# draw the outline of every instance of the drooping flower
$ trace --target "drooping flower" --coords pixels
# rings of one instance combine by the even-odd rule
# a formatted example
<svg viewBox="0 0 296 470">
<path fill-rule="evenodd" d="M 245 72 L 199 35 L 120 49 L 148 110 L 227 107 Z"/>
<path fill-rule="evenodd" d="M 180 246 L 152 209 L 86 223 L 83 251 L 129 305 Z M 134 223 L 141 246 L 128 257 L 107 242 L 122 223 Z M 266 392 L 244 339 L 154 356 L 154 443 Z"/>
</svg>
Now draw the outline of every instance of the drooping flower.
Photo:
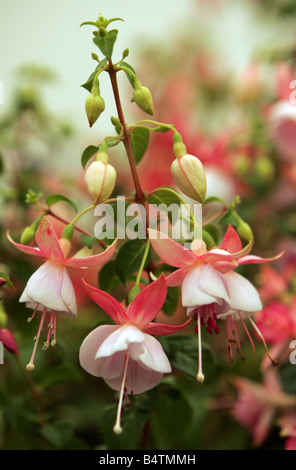
<svg viewBox="0 0 296 470">
<path fill-rule="evenodd" d="M 80 364 L 86 371 L 95 376 L 102 377 L 109 386 L 119 392 L 118 410 L 114 432 L 119 434 L 122 430 L 120 423 L 120 419 L 123 406 L 128 399 L 128 394 L 138 394 L 150 389 L 157 385 L 165 373 L 171 372 L 171 367 L 167 357 L 161 345 L 152 335 L 170 335 L 186 326 L 190 319 L 183 325 L 169 325 L 153 322 L 153 320 L 160 311 L 166 298 L 167 290 L 164 274 L 158 280 L 145 287 L 134 299 L 127 308 L 105 292 L 95 288 L 83 281 L 87 293 L 111 318 L 117 324 L 99 326 L 84 339 L 80 349 Z"/>
<path fill-rule="evenodd" d="M 47 261 L 39 267 L 29 279 L 25 288 L 19 300 L 21 302 L 26 302 L 26 306 L 34 310 L 33 315 L 27 319 L 31 321 L 38 310 L 42 312 L 40 321 L 31 358 L 27 366 L 28 371 L 34 369 L 34 360 L 37 347 L 46 316 L 49 313 L 49 320 L 47 338 L 42 349 L 47 349 L 50 343 L 53 347 L 56 342 L 56 317 L 57 313 L 61 313 L 73 316 L 77 316 L 77 309 L 75 293 L 67 268 L 73 268 L 80 269 L 90 267 L 100 266 L 110 259 L 114 252 L 116 244 L 116 241 L 103 252 L 96 255 L 85 257 L 67 257 L 72 244 L 68 240 L 63 238 L 59 240 L 49 220 L 44 216 L 35 234 L 35 240 L 37 247 L 28 246 L 17 243 L 12 240 L 8 233 L 7 235 L 10 242 L 18 249 L 24 253 L 44 258 Z"/>
<path fill-rule="evenodd" d="M 197 381 L 204 382 L 204 376 L 202 369 L 201 344 L 201 326 L 204 324 L 207 331 L 212 334 L 213 330 L 217 335 L 220 330 L 216 320 L 220 318 L 227 318 L 228 348 L 231 362 L 233 358 L 233 344 L 236 343 L 238 352 L 242 353 L 241 345 L 235 320 L 241 320 L 245 330 L 252 344 L 253 342 L 245 324 L 243 317 L 247 316 L 266 347 L 264 339 L 250 315 L 252 313 L 262 309 L 262 304 L 257 291 L 251 282 L 233 270 L 241 265 L 268 262 L 277 258 L 264 259 L 260 257 L 249 255 L 252 243 L 243 248 L 240 238 L 233 227 L 229 225 L 220 248 L 207 251 L 205 243 L 201 240 L 194 240 L 190 251 L 166 235 L 155 230 L 149 229 L 149 236 L 153 248 L 158 255 L 165 263 L 178 269 L 166 278 L 168 287 L 182 285 L 182 304 L 187 310 L 187 315 L 194 317 L 197 323 L 196 330 L 199 342 L 199 368 L 197 376 Z"/>
<path fill-rule="evenodd" d="M 295 397 L 285 394 L 282 389 L 275 369 L 269 369 L 264 375 L 264 384 L 259 384 L 244 378 L 238 378 L 235 382 L 238 392 L 238 397 L 233 406 L 232 412 L 238 422 L 247 428 L 253 436 L 253 446 L 260 446 L 266 439 L 269 433 L 276 415 L 283 412 L 288 412 L 295 408 L 296 404 Z"/>
<path fill-rule="evenodd" d="M 273 356 L 286 362 L 291 352 L 289 345 L 296 336 L 296 298 L 295 294 L 288 306 L 286 303 L 278 301 L 274 301 L 264 306 L 263 310 L 259 312 L 256 317 L 256 322 L 265 338 L 266 342 L 271 345 L 271 352 Z M 262 370 L 267 367 L 266 361 L 263 361 L 262 366 Z"/>
</svg>

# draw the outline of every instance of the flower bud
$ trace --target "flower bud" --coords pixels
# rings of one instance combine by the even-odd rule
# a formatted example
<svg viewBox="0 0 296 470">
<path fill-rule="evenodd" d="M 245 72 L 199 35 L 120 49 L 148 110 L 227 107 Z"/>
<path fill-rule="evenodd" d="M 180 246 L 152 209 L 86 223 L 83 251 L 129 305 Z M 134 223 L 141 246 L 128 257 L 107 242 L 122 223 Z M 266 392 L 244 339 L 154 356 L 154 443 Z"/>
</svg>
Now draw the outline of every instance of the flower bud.
<svg viewBox="0 0 296 470">
<path fill-rule="evenodd" d="M 114 168 L 110 164 L 100 161 L 94 161 L 87 169 L 84 176 L 85 183 L 88 191 L 92 198 L 94 204 L 98 204 L 103 202 L 109 197 L 113 190 L 115 185 L 116 177 L 116 172 Z"/>
<path fill-rule="evenodd" d="M 250 226 L 250 225 L 243 221 L 241 221 L 241 222 L 237 228 L 237 233 L 238 231 L 239 236 L 245 240 L 249 241 L 249 242 L 254 240 L 254 238 L 252 230 Z"/>
<path fill-rule="evenodd" d="M 150 115 L 153 115 L 154 113 L 152 96 L 148 88 L 145 87 L 141 85 L 140 85 L 135 88 L 132 99 L 139 107 L 141 109 L 145 112 Z"/>
<path fill-rule="evenodd" d="M 205 174 L 203 166 L 200 160 L 196 157 L 192 155 L 186 154 L 175 159 L 171 166 L 171 171 L 176 184 L 181 191 L 187 196 L 201 203 L 203 203 L 205 199 L 207 187 Z"/>
<path fill-rule="evenodd" d="M 24 245 L 25 245 L 31 242 L 35 237 L 35 229 L 31 226 L 27 226 L 23 231 L 20 238 L 20 243 Z"/>
<path fill-rule="evenodd" d="M 129 303 L 131 303 L 135 298 L 141 291 L 142 290 L 138 287 L 140 286 L 134 285 L 131 289 L 129 293 L 128 298 Z"/>
<path fill-rule="evenodd" d="M 99 94 L 95 95 L 91 93 L 86 99 L 85 106 L 85 108 L 90 127 L 94 126 L 93 125 L 99 117 L 101 113 L 105 110 L 105 104 L 104 100 Z"/>
</svg>

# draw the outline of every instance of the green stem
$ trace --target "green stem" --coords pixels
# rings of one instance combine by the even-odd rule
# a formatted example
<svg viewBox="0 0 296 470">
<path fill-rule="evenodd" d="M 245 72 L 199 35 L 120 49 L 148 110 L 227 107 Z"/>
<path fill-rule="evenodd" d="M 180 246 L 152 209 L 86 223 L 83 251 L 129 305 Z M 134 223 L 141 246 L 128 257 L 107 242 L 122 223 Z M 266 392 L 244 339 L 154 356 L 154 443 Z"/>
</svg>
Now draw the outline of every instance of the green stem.
<svg viewBox="0 0 296 470">
<path fill-rule="evenodd" d="M 74 225 L 81 216 L 82 216 L 89 211 L 93 209 L 94 209 L 95 205 L 96 204 L 92 204 L 92 205 L 88 207 L 79 213 L 69 224 L 70 225 L 74 226 Z"/>
<path fill-rule="evenodd" d="M 144 269 L 144 268 L 147 258 L 149 251 L 150 245 L 150 241 L 148 238 L 146 245 L 144 253 L 140 267 L 136 277 L 135 286 L 139 286 L 141 278 L 142 273 Z"/>
</svg>

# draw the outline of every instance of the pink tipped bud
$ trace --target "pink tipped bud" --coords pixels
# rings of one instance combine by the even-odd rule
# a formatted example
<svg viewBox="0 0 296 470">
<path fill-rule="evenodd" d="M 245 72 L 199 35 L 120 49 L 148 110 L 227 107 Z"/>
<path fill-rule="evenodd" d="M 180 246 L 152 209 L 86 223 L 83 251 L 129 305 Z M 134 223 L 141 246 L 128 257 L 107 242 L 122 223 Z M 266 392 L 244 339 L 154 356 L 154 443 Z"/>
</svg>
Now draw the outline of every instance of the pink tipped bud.
<svg viewBox="0 0 296 470">
<path fill-rule="evenodd" d="M 94 161 L 87 169 L 84 176 L 85 183 L 88 191 L 92 198 L 94 204 L 98 204 L 103 202 L 108 199 L 114 188 L 116 180 L 116 172 L 114 168 L 110 164 L 100 161 Z"/>
<path fill-rule="evenodd" d="M 19 354 L 18 347 L 18 346 L 12 334 L 9 330 L 0 328 L 0 340 L 5 348 L 12 353 L 17 355 Z"/>
<path fill-rule="evenodd" d="M 87 98 L 85 104 L 85 108 L 90 127 L 94 126 L 93 125 L 99 117 L 101 113 L 105 110 L 105 103 L 102 97 L 98 94 L 96 95 L 91 93 Z"/>
<path fill-rule="evenodd" d="M 205 174 L 203 166 L 200 160 L 196 157 L 192 155 L 187 154 L 177 157 L 172 164 L 171 169 L 172 174 L 176 184 L 181 191 L 187 196 L 201 203 L 203 203 L 205 199 L 207 187 Z"/>
</svg>

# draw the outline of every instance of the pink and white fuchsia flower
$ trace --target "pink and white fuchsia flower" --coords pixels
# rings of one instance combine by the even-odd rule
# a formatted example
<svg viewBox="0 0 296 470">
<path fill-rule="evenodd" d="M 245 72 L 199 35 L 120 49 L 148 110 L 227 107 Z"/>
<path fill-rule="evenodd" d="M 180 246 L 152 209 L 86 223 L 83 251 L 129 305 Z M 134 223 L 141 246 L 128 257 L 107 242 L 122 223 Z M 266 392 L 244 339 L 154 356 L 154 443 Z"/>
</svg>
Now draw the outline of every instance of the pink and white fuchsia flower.
<svg viewBox="0 0 296 470">
<path fill-rule="evenodd" d="M 254 345 L 243 318 L 248 317 L 252 325 L 263 341 L 266 348 L 264 339 L 250 315 L 252 313 L 262 309 L 262 304 L 257 291 L 251 282 L 233 270 L 241 265 L 267 262 L 278 258 L 265 259 L 255 256 L 248 255 L 252 246 L 251 241 L 246 247 L 242 248 L 241 239 L 230 224 L 219 249 L 213 249 L 207 252 L 205 243 L 200 240 L 194 240 L 190 251 L 164 234 L 155 230 L 149 229 L 149 236 L 153 249 L 165 263 L 178 269 L 166 278 L 168 287 L 182 285 L 182 304 L 187 310 L 187 315 L 193 317 L 197 324 L 195 330 L 198 335 L 199 353 L 199 368 L 197 376 L 197 381 L 204 382 L 204 376 L 202 369 L 201 340 L 201 325 L 205 325 L 206 330 L 212 335 L 212 332 L 219 333 L 218 319 L 225 318 L 227 322 L 228 348 L 231 362 L 233 358 L 233 343 L 237 345 L 237 351 L 242 354 L 242 350 L 236 323 L 236 320 L 241 320 L 253 347 Z"/>
<path fill-rule="evenodd" d="M 145 287 L 126 308 L 124 304 L 120 303 L 108 294 L 83 282 L 86 292 L 114 321 L 117 325 L 103 325 L 98 327 L 89 334 L 82 343 L 80 350 L 80 364 L 86 371 L 95 376 L 102 377 L 111 388 L 120 392 L 119 397 L 116 423 L 113 431 L 118 434 L 122 432 L 120 421 L 123 406 L 128 399 L 128 394 L 138 394 L 146 391 L 157 385 L 165 373 L 171 372 L 171 367 L 167 357 L 161 345 L 152 335 L 170 335 L 186 326 L 191 319 L 182 325 L 169 325 L 152 322 L 163 306 L 167 293 L 167 288 L 164 275 L 161 275 L 158 280 Z"/>
<path fill-rule="evenodd" d="M 51 224 L 47 218 L 44 216 L 35 234 L 35 240 L 37 247 L 34 247 L 17 243 L 12 240 L 8 233 L 7 235 L 10 242 L 23 253 L 41 257 L 48 260 L 37 269 L 37 270 L 29 279 L 19 301 L 26 302 L 26 306 L 34 310 L 33 315 L 28 318 L 28 322 L 32 320 L 38 310 L 42 311 L 41 318 L 30 362 L 27 366 L 27 370 L 34 370 L 34 360 L 37 347 L 47 312 L 50 317 L 48 328 L 47 340 L 44 344 L 43 349 L 47 349 L 50 343 L 51 336 L 52 336 L 51 345 L 54 346 L 56 342 L 56 316 L 57 312 L 73 316 L 77 315 L 76 297 L 73 285 L 67 270 L 68 267 L 79 269 L 98 266 L 103 264 L 110 259 L 114 252 L 116 244 L 116 241 L 103 252 L 99 254 L 87 257 L 73 257 L 67 258 L 71 245 L 70 241 L 63 238 L 59 240 Z"/>
</svg>

